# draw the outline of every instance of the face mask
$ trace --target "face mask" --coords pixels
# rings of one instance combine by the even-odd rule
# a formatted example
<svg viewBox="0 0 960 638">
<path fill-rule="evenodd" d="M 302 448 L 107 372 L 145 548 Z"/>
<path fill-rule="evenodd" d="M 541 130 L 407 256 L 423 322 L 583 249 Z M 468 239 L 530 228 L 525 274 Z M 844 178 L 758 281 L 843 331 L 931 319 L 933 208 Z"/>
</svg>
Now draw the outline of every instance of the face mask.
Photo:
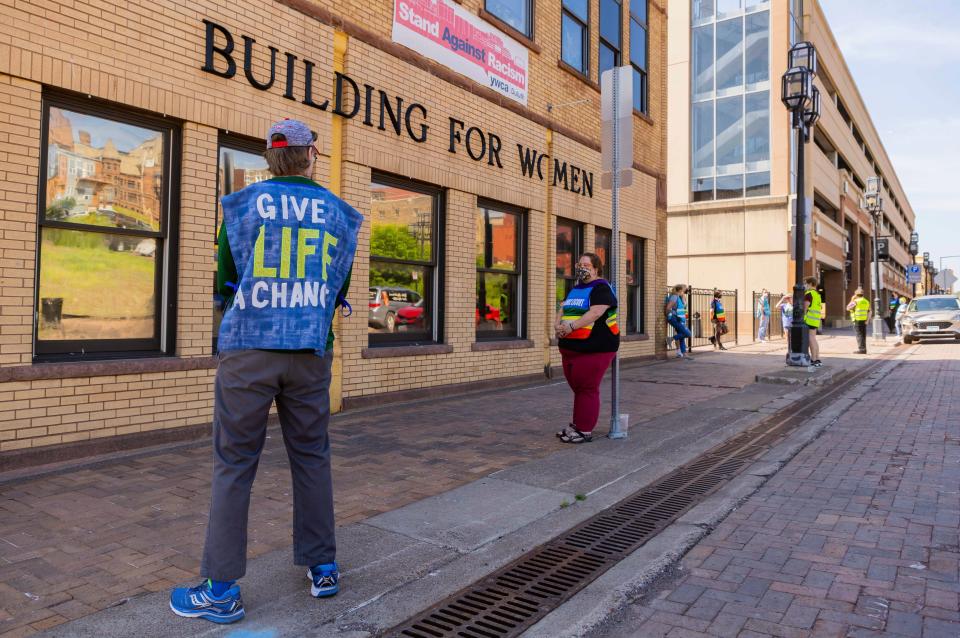
<svg viewBox="0 0 960 638">
<path fill-rule="evenodd" d="M 589 271 L 581 266 L 577 266 L 576 273 L 578 281 L 582 281 L 588 278 L 590 275 Z"/>
</svg>

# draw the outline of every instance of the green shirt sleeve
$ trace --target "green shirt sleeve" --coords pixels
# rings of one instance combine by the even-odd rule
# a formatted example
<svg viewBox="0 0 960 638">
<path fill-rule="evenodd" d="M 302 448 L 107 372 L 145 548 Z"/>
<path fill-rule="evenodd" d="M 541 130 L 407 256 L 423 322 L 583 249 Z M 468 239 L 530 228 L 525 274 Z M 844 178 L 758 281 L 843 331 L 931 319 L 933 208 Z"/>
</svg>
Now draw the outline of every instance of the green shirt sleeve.
<svg viewBox="0 0 960 638">
<path fill-rule="evenodd" d="M 221 224 L 217 242 L 217 260 L 216 289 L 226 302 L 229 302 L 233 297 L 236 291 L 235 287 L 238 283 L 238 276 L 235 263 L 229 245 L 225 224 Z M 227 285 L 228 282 L 234 285 L 234 289 Z"/>
</svg>

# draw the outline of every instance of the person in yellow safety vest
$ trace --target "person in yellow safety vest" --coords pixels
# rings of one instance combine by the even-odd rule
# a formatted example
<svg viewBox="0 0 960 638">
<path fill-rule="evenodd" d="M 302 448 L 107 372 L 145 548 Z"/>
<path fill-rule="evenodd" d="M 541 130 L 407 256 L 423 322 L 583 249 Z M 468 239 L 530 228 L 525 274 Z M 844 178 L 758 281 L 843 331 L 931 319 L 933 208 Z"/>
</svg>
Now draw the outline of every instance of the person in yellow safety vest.
<svg viewBox="0 0 960 638">
<path fill-rule="evenodd" d="M 804 301 L 804 322 L 808 329 L 811 364 L 815 367 L 821 367 L 822 363 L 819 358 L 819 347 L 816 337 L 817 333 L 822 321 L 821 315 L 822 301 L 821 297 L 817 289 L 817 279 L 814 277 L 807 277 L 804 281 L 805 292 Z"/>
<path fill-rule="evenodd" d="M 854 324 L 858 347 L 857 354 L 866 354 L 866 327 L 870 312 L 870 302 L 864 295 L 863 288 L 857 288 L 850 302 L 848 303 L 847 308 L 850 312 L 850 317 Z"/>
</svg>

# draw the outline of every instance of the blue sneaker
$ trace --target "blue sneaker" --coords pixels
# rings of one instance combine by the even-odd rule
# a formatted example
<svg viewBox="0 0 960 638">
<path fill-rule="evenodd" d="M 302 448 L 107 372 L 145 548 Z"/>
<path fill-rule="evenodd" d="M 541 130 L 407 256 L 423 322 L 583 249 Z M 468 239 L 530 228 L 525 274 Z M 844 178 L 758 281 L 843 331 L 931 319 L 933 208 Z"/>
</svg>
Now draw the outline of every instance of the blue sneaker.
<svg viewBox="0 0 960 638">
<path fill-rule="evenodd" d="M 176 588 L 171 592 L 170 603 L 171 610 L 179 616 L 190 618 L 202 618 L 220 624 L 227 624 L 239 621 L 244 618 L 245 614 L 239 586 L 235 584 L 220 597 L 214 597 L 209 585 L 209 581 L 205 580 L 199 585 L 189 588 Z"/>
<path fill-rule="evenodd" d="M 338 593 L 339 589 L 339 572 L 337 562 L 318 565 L 308 570 L 307 576 L 311 581 L 311 596 L 319 598 L 332 596 Z"/>
</svg>

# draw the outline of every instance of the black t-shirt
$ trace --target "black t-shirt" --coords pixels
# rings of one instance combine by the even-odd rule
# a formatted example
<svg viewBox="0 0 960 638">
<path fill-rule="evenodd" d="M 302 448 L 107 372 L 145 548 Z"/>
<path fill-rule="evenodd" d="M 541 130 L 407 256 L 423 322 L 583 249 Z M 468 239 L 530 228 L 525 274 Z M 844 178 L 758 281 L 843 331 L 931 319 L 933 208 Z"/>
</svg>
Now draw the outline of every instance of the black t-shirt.
<svg viewBox="0 0 960 638">
<path fill-rule="evenodd" d="M 567 299 L 579 292 L 581 295 L 589 289 L 589 305 L 585 308 L 584 312 L 594 305 L 609 305 L 608 310 L 595 321 L 588 337 L 579 339 L 573 338 L 562 338 L 558 340 L 558 348 L 578 352 L 614 352 L 618 350 L 620 341 L 618 324 L 614 318 L 612 328 L 607 322 L 609 318 L 616 315 L 618 303 L 609 284 L 603 280 L 596 280 L 587 284 L 577 284 Z"/>
</svg>

